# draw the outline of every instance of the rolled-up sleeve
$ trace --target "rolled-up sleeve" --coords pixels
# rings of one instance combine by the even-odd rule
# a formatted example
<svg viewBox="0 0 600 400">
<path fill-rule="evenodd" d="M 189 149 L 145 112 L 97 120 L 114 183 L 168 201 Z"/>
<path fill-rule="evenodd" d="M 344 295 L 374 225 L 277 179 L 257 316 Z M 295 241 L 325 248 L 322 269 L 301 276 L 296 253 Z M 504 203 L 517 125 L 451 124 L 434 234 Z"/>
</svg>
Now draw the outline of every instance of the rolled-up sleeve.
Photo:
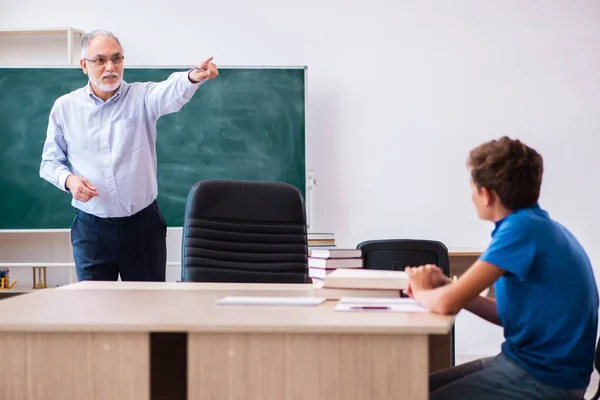
<svg viewBox="0 0 600 400">
<path fill-rule="evenodd" d="M 67 178 L 71 173 L 69 166 L 67 155 L 67 146 L 64 138 L 63 129 L 61 121 L 61 113 L 60 104 L 57 100 L 53 106 L 50 114 L 46 139 L 43 147 L 41 164 L 40 169 L 40 177 L 46 180 L 63 191 L 67 191 L 65 184 Z"/>
</svg>

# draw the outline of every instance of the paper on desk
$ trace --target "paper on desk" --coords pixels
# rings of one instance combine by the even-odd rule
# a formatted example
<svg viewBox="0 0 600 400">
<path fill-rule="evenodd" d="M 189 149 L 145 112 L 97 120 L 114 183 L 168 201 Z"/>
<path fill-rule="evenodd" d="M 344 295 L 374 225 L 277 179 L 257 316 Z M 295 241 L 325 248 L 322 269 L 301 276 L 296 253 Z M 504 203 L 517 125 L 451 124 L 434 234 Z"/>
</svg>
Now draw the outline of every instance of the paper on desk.
<svg viewBox="0 0 600 400">
<path fill-rule="evenodd" d="M 293 306 L 315 306 L 323 303 L 326 299 L 322 297 L 271 297 L 249 296 L 246 297 L 242 296 L 228 296 L 216 301 L 216 304 L 221 305 L 269 305 L 274 306 L 278 305 Z"/>
<path fill-rule="evenodd" d="M 362 304 L 360 303 L 369 304 L 384 304 L 386 305 L 391 304 L 418 304 L 415 299 L 409 298 L 402 298 L 396 297 L 392 298 L 370 297 L 343 297 L 339 299 L 339 303 L 353 303 Z"/>
<path fill-rule="evenodd" d="M 388 304 L 360 303 L 338 303 L 335 308 L 335 311 L 374 311 L 397 312 L 405 312 L 409 313 L 418 312 L 430 312 L 426 308 L 416 303 L 412 304 L 408 303 L 402 304 Z"/>
</svg>

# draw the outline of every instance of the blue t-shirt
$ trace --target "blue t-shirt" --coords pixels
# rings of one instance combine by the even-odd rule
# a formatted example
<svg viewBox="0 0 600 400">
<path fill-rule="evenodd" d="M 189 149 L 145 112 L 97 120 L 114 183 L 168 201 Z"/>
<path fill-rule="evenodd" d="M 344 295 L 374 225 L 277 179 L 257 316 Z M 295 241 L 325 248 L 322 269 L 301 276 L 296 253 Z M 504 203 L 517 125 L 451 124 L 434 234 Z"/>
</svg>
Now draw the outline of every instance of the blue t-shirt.
<svg viewBox="0 0 600 400">
<path fill-rule="evenodd" d="M 598 292 L 591 264 L 586 253 L 577 240 L 565 227 L 551 219 L 537 204 L 530 208 L 519 209 L 496 223 L 491 243 L 480 259 L 507 271 L 495 284 L 497 311 L 504 328 L 505 341 L 502 345 L 503 353 L 522 367 L 531 375 L 542 383 L 565 389 L 580 389 L 588 386 L 593 368 L 598 320 Z"/>
</svg>

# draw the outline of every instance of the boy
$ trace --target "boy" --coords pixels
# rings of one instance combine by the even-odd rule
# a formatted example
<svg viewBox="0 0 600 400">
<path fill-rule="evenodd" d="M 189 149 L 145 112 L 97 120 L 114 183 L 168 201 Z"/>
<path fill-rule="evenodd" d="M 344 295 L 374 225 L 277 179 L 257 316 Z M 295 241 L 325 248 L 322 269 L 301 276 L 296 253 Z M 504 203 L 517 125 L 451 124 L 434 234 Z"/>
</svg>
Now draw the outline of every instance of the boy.
<svg viewBox="0 0 600 400">
<path fill-rule="evenodd" d="M 430 375 L 430 400 L 449 399 L 582 399 L 592 374 L 598 319 L 598 293 L 590 261 L 578 241 L 565 227 L 554 221 L 538 205 L 543 169 L 543 159 L 536 151 L 517 140 L 504 137 L 481 145 L 472 150 L 467 163 L 471 174 L 472 199 L 479 218 L 495 223 L 490 245 L 460 279 L 451 284 L 436 266 L 430 265 L 406 269 L 409 276 L 409 295 L 435 313 L 455 314 L 464 308 L 489 321 L 503 327 L 505 339 L 498 356 L 478 360 Z M 480 292 L 495 282 L 496 300 L 479 296 Z"/>
</svg>

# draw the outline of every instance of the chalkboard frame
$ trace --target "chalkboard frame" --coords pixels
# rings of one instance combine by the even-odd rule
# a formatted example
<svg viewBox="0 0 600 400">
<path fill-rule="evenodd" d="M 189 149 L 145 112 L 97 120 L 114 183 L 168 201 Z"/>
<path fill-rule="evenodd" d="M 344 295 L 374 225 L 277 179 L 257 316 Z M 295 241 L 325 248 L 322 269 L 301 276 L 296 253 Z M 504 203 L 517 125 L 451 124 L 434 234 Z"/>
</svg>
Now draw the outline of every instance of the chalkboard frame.
<svg viewBox="0 0 600 400">
<path fill-rule="evenodd" d="M 220 71 L 226 70 L 243 69 L 264 69 L 275 70 L 279 69 L 290 70 L 304 70 L 303 107 L 303 147 L 304 158 L 302 161 L 302 179 L 303 181 L 301 185 L 296 185 L 306 200 L 308 187 L 307 180 L 306 157 L 306 123 L 307 101 L 307 74 L 308 70 L 307 66 L 265 65 L 217 65 Z M 5 226 L 0 225 L 0 232 L 10 232 L 31 231 L 58 232 L 70 230 L 70 226 L 51 227 Z M 189 69 L 192 65 L 128 65 L 125 69 L 125 80 L 130 83 L 133 81 L 127 79 L 127 71 L 139 69 L 159 69 L 184 71 Z M 29 65 L 25 66 L 13 65 L 1 65 L 0 69 L 44 69 L 81 70 L 80 66 L 56 65 Z M 66 194 L 64 200 L 66 204 L 70 206 L 70 195 Z M 169 224 L 167 228 L 181 228 L 181 224 Z M 50 185 L 40 178 L 40 184 Z M 159 201 L 161 194 L 161 190 L 159 185 Z M 159 173 L 160 175 L 160 161 L 158 162 Z M 57 188 L 51 188 L 54 190 L 60 192 Z M 73 216 L 76 210 L 72 208 Z M 3 212 L 10 212 L 5 208 Z M 39 153 L 41 157 L 41 147 Z"/>
</svg>

